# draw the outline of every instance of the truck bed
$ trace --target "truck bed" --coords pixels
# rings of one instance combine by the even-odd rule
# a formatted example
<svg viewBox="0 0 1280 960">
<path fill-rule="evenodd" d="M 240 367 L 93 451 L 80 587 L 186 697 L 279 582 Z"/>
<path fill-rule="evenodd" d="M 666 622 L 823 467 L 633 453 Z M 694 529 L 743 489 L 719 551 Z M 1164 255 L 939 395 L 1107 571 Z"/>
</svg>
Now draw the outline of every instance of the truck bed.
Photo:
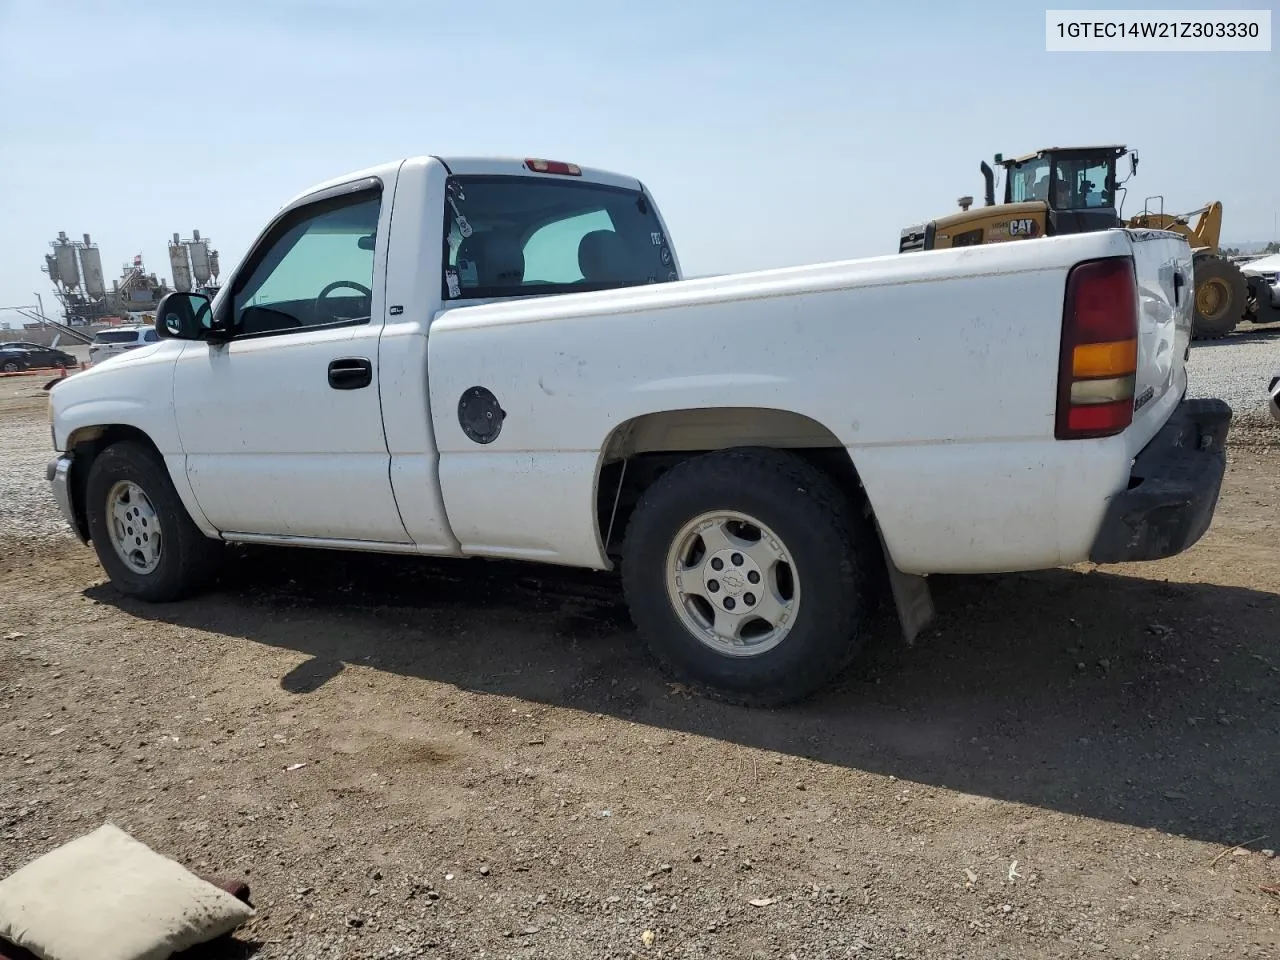
<svg viewBox="0 0 1280 960">
<path fill-rule="evenodd" d="M 430 384 L 441 484 L 463 551 L 607 568 L 593 511 L 602 459 L 619 432 L 633 430 L 655 415 L 711 407 L 752 412 L 786 411 L 802 420 L 806 443 L 847 449 L 898 568 L 911 573 L 993 572 L 1051 567 L 1084 559 L 1111 495 L 1125 487 L 1132 459 L 1166 421 L 1185 389 L 1184 359 L 1191 314 L 1168 306 L 1166 288 L 1186 245 L 1169 234 L 1119 230 L 1036 241 L 829 263 L 599 293 L 531 299 L 444 310 L 431 327 Z M 1143 295 L 1139 388 L 1152 391 L 1131 427 L 1118 437 L 1064 443 L 1053 438 L 1065 278 L 1082 259 L 1136 255 Z M 455 398 L 477 384 L 492 389 L 507 417 L 495 441 L 478 447 L 458 427 Z M 698 426 L 686 426 L 695 447 Z"/>
</svg>

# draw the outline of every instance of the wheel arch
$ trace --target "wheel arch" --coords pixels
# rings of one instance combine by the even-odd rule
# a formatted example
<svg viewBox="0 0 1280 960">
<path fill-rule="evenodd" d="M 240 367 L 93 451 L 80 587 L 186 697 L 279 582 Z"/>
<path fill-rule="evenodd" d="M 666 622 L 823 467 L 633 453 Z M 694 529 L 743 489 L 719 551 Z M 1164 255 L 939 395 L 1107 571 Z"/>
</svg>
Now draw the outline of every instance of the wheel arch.
<svg viewBox="0 0 1280 960">
<path fill-rule="evenodd" d="M 849 451 L 829 428 L 811 417 L 781 408 L 724 406 L 659 410 L 637 415 L 615 426 L 601 446 L 596 469 L 596 520 L 599 542 L 606 555 L 617 551 L 626 521 L 643 491 L 674 464 L 704 453 L 738 447 L 762 447 L 788 450 L 810 461 L 834 478 L 840 489 L 873 514 L 872 506 Z"/>
<path fill-rule="evenodd" d="M 763 407 L 707 407 L 656 411 L 633 417 L 615 427 L 601 446 L 596 469 L 596 532 L 602 555 L 616 559 L 621 553 L 622 533 L 644 490 L 675 464 L 701 454 L 738 447 L 763 447 L 786 450 L 801 457 L 831 477 L 855 510 L 861 511 L 875 531 L 880 583 L 888 589 L 905 638 L 910 642 L 935 615 L 926 578 L 898 571 L 875 514 L 875 506 L 850 451 L 827 426 L 812 418 L 786 409 Z"/>
<path fill-rule="evenodd" d="M 70 473 L 70 493 L 76 528 L 86 542 L 90 541 L 86 497 L 88 478 L 93 462 L 102 451 L 119 442 L 130 441 L 140 443 L 152 451 L 160 462 L 168 468 L 168 463 L 158 445 L 148 433 L 140 428 L 129 424 L 114 423 L 76 427 L 69 435 L 65 445 L 65 450 L 73 455 Z M 188 498 L 185 485 L 168 470 L 180 497 L 195 522 L 200 525 L 207 522 Z"/>
</svg>

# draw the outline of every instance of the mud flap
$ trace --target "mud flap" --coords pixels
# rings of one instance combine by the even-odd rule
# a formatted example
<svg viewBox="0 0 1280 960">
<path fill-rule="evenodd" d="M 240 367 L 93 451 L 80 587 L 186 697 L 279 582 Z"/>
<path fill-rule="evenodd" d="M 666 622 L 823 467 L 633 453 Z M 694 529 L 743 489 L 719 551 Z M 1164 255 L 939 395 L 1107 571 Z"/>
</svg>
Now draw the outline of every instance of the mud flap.
<svg viewBox="0 0 1280 960">
<path fill-rule="evenodd" d="M 877 535 L 879 539 L 895 607 L 904 639 L 911 645 L 919 634 L 935 617 L 935 610 L 929 586 L 926 577 L 904 573 L 896 567 L 886 546 L 878 522 L 876 522 Z"/>
</svg>

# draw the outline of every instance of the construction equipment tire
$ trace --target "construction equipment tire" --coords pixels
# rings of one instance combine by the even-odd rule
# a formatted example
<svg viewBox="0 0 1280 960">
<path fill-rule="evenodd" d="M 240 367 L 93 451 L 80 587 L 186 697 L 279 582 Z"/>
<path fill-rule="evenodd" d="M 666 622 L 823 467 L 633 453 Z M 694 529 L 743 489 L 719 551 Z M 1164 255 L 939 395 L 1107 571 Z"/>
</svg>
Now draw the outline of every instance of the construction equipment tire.
<svg viewBox="0 0 1280 960">
<path fill-rule="evenodd" d="M 1247 281 L 1242 272 L 1232 263 L 1215 256 L 1207 256 L 1194 260 L 1195 281 L 1193 339 L 1219 339 L 1230 334 L 1245 316 L 1248 297 Z"/>
</svg>

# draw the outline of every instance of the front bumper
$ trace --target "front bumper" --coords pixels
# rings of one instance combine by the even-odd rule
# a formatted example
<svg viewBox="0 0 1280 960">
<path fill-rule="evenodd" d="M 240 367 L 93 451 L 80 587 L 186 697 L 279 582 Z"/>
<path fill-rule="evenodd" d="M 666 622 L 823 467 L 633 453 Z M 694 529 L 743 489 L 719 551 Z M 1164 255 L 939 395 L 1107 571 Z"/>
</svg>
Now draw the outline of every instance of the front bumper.
<svg viewBox="0 0 1280 960">
<path fill-rule="evenodd" d="M 1230 405 L 1219 399 L 1184 399 L 1164 426 L 1134 460 L 1128 488 L 1112 498 L 1090 552 L 1090 559 L 1097 564 L 1152 560 L 1174 556 L 1195 544 L 1209 528 L 1218 500 L 1226 465 L 1225 445 L 1232 415 Z"/>
<path fill-rule="evenodd" d="M 82 544 L 87 542 L 76 516 L 72 500 L 72 493 L 70 483 L 70 472 L 74 457 L 72 453 L 66 453 L 47 464 L 46 477 L 51 486 L 52 493 L 62 515 Z"/>
<path fill-rule="evenodd" d="M 1269 400 L 1268 405 L 1271 417 L 1280 423 L 1280 377 L 1276 377 L 1271 383 L 1269 389 Z"/>
</svg>

